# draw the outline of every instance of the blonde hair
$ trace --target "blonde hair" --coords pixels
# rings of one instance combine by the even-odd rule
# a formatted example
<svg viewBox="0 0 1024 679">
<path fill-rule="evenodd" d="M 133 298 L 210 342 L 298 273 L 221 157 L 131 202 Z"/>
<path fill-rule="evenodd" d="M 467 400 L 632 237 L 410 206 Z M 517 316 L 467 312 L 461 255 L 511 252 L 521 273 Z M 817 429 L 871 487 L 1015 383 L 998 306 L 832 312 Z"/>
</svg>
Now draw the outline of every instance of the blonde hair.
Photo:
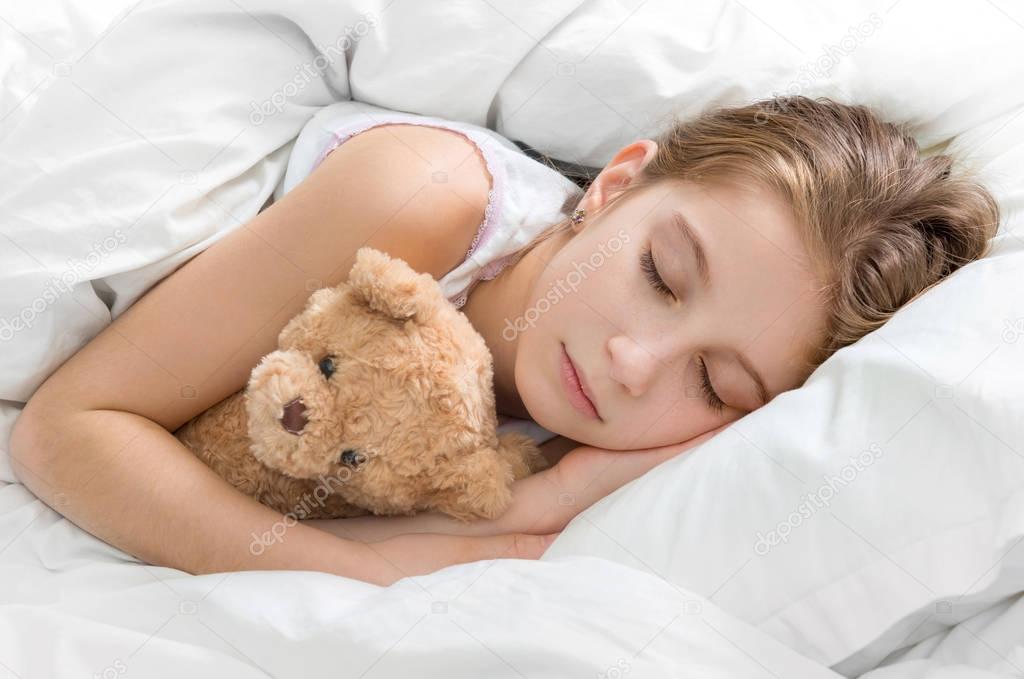
<svg viewBox="0 0 1024 679">
<path fill-rule="evenodd" d="M 767 99 L 743 106 L 713 108 L 690 120 L 678 120 L 657 138 L 658 151 L 637 177 L 607 200 L 601 209 L 642 188 L 664 180 L 752 179 L 772 189 L 788 201 L 802 229 L 801 236 L 820 282 L 826 321 L 820 335 L 809 349 L 804 364 L 811 371 L 835 352 L 875 330 L 903 306 L 964 265 L 987 254 L 1001 215 L 992 194 L 965 172 L 954 173 L 951 155 L 920 156 L 918 144 L 903 126 L 883 121 L 866 106 L 841 104 L 830 99 L 787 96 Z M 520 255 L 570 226 L 565 219 L 538 236 Z"/>
</svg>

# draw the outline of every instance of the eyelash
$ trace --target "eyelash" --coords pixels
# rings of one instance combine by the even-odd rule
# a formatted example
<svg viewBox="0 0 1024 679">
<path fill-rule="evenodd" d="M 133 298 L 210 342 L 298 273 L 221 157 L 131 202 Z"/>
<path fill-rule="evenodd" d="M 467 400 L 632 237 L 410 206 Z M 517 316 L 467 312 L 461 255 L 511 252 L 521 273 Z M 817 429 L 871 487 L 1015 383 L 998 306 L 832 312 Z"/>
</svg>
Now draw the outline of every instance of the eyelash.
<svg viewBox="0 0 1024 679">
<path fill-rule="evenodd" d="M 653 288 L 661 294 L 675 300 L 675 296 L 665 282 L 658 271 L 654 262 L 650 245 L 648 245 L 642 253 L 640 259 L 641 267 L 648 281 Z"/>
<path fill-rule="evenodd" d="M 700 365 L 701 383 L 701 389 L 704 394 L 708 404 L 715 412 L 720 414 L 725 406 L 724 402 L 718 397 L 711 384 L 707 368 L 703 358 L 697 358 Z"/>
<path fill-rule="evenodd" d="M 648 245 L 642 253 L 640 259 L 641 267 L 650 285 L 660 294 L 675 300 L 675 296 L 665 282 L 658 271 L 653 259 L 651 247 Z M 720 414 L 726 405 L 715 392 L 711 383 L 708 370 L 703 358 L 697 358 L 700 365 L 701 389 L 709 407 Z"/>
</svg>

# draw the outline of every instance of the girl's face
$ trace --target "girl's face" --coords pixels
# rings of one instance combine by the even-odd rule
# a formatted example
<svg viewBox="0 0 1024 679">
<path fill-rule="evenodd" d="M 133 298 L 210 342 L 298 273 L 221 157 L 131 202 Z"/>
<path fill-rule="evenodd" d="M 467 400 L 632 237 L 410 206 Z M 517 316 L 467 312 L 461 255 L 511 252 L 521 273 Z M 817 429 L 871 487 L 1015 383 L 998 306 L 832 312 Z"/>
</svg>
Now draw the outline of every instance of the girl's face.
<svg viewBox="0 0 1024 679">
<path fill-rule="evenodd" d="M 611 190 L 629 182 L 651 158 L 657 145 L 644 139 L 624 148 L 595 180 L 581 203 L 588 215 L 537 278 L 522 319 L 509 319 L 519 338 L 515 362 L 515 385 L 532 418 L 540 425 L 584 444 L 617 450 L 642 449 L 682 442 L 741 417 L 781 392 L 798 387 L 808 376 L 800 361 L 823 322 L 823 312 L 796 220 L 783 200 L 762 187 L 731 182 L 701 183 L 668 181 L 644 188 L 600 210 Z M 574 372 L 591 398 L 573 395 Z M 702 244 L 707 277 L 705 282 L 695 240 Z"/>
</svg>

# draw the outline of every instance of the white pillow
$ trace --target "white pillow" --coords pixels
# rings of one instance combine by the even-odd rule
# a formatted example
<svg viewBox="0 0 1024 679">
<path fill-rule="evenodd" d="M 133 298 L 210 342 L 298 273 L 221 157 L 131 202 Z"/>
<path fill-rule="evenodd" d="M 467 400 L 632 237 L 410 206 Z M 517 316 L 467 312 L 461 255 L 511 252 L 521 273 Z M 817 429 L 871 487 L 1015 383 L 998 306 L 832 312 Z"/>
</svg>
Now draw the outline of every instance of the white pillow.
<svg viewBox="0 0 1024 679">
<path fill-rule="evenodd" d="M 1004 222 L 991 255 L 962 269 L 899 311 L 885 326 L 832 356 L 797 390 L 787 392 L 737 422 L 694 451 L 671 460 L 577 516 L 543 557 L 550 559 L 569 554 L 597 555 L 648 570 L 698 593 L 811 658 L 852 676 L 871 668 L 891 652 L 963 619 L 1024 587 L 1024 525 L 1024 433 L 1019 415 L 1024 404 L 1024 246 L 1013 230 L 1022 220 Z M 1023 108 L 956 140 L 949 150 L 960 153 L 993 134 L 1002 153 L 988 163 L 985 173 L 1006 217 L 1023 214 L 1024 114 Z"/>
<path fill-rule="evenodd" d="M 582 4 L 550 33 L 533 33 L 543 41 L 523 59 L 502 85 L 496 100 L 495 129 L 511 138 L 522 140 L 554 157 L 596 167 L 603 166 L 620 146 L 661 129 L 674 115 L 693 116 L 708 106 L 744 103 L 774 94 L 823 96 L 870 105 L 891 118 L 911 122 L 923 148 L 952 139 L 1024 102 L 1024 42 L 1020 38 L 1024 12 L 1006 3 L 938 3 L 925 0 L 869 0 L 825 4 L 799 0 L 756 4 L 723 0 L 697 3 L 596 0 Z M 405 94 L 395 92 L 382 100 L 398 104 Z M 523 32 L 507 22 L 512 34 Z"/>
</svg>

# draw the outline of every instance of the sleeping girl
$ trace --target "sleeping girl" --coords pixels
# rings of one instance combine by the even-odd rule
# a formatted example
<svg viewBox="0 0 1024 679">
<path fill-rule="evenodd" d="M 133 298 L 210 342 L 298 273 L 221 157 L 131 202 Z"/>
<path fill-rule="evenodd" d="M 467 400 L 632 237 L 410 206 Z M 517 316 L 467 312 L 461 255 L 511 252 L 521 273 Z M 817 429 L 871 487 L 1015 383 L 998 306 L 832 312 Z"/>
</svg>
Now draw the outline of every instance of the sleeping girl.
<svg viewBox="0 0 1024 679">
<path fill-rule="evenodd" d="M 831 355 L 879 327 L 898 309 L 966 263 L 983 256 L 1000 217 L 992 196 L 944 155 L 923 157 L 910 134 L 864 107 L 796 96 L 716 109 L 674 123 L 658 136 L 626 144 L 593 176 L 573 181 L 487 128 L 345 102 L 325 108 L 308 123 L 292 149 L 286 175 L 265 210 L 163 280 L 49 378 L 28 403 L 11 438 L 16 471 L 30 489 L 81 527 L 148 562 L 200 573 L 255 569 L 319 570 L 382 584 L 456 563 L 495 557 L 537 558 L 571 519 L 597 500 L 662 462 L 702 443 L 738 419 L 799 386 Z M 298 522 L 270 548 L 252 550 L 252 536 L 283 520 L 281 515 L 238 492 L 192 456 L 169 432 L 244 386 L 249 373 L 314 289 L 340 283 L 362 245 L 376 247 L 435 277 L 488 343 L 494 359 L 494 386 L 503 428 L 519 428 L 535 437 L 554 466 L 515 483 L 513 506 L 499 519 L 463 524 L 438 514 Z"/>
</svg>

